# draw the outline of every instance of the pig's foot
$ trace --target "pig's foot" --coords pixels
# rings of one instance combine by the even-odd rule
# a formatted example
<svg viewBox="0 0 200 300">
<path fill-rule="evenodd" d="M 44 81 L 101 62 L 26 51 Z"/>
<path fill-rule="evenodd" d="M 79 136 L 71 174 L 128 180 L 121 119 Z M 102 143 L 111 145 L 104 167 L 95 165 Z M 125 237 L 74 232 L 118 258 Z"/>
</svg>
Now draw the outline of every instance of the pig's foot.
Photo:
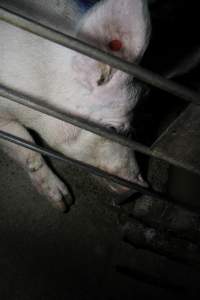
<svg viewBox="0 0 200 300">
<path fill-rule="evenodd" d="M 63 211 L 66 211 L 68 207 L 72 204 L 72 198 L 68 189 L 64 183 L 56 176 L 46 164 L 42 158 L 42 160 L 37 157 L 31 157 L 31 158 L 27 160 L 27 166 L 29 175 L 34 186 L 35 186 L 39 193 L 45 195 L 54 207 L 59 209 Z"/>
<path fill-rule="evenodd" d="M 72 198 L 70 193 L 68 189 L 62 181 L 53 173 L 44 160 L 40 154 L 6 141 L 0 139 L 0 143 L 3 147 L 3 150 L 12 158 L 20 164 L 28 173 L 30 177 L 32 182 L 39 192 L 47 197 L 53 206 L 63 211 L 67 210 L 72 203 Z M 31 142 L 34 143 L 33 139 L 29 133 L 20 123 L 13 121 L 6 121 L 0 119 L 0 129 L 14 135 Z"/>
</svg>

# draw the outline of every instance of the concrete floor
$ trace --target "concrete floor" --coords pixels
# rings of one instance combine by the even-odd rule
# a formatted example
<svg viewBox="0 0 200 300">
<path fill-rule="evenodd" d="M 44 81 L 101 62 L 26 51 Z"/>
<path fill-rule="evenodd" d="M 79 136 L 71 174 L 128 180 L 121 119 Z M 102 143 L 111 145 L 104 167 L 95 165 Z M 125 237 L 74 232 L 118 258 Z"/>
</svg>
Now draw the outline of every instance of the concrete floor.
<svg viewBox="0 0 200 300">
<path fill-rule="evenodd" d="M 113 236 L 115 241 L 116 233 L 113 226 L 110 226 L 113 217 L 101 207 L 97 203 L 101 191 L 93 192 L 97 187 L 90 188 L 92 184 L 90 178 L 79 176 L 78 179 L 70 176 L 73 170 L 67 170 L 65 178 L 69 179 L 74 189 L 77 201 L 71 210 L 69 214 L 63 214 L 52 208 L 46 200 L 38 195 L 30 184 L 28 179 L 22 170 L 1 153 L 0 160 L 0 176 L 1 180 L 0 191 L 1 198 L 0 207 L 0 240 L 1 238 L 0 257 L 1 270 L 0 279 L 0 294 L 2 299 L 66 299 L 66 295 L 71 299 L 87 299 L 92 290 L 96 290 L 102 285 L 102 276 L 106 271 L 107 265 L 106 256 L 110 254 L 113 250 L 113 241 L 109 238 Z M 106 194 L 103 195 L 105 199 Z"/>
<path fill-rule="evenodd" d="M 68 214 L 63 214 L 53 209 L 44 198 L 39 196 L 31 185 L 25 173 L 13 162 L 0 151 L 0 176 L 1 180 L 0 191 L 1 198 L 0 207 L 0 299 L 9 300 L 61 299 L 132 299 L 138 297 L 151 295 L 155 297 L 172 296 L 171 291 L 143 282 L 137 278 L 130 278 L 116 272 L 115 265 L 126 261 L 131 257 L 138 257 L 138 250 L 128 247 L 121 242 L 121 236 L 117 219 L 117 214 L 113 213 L 101 203 L 102 199 L 110 203 L 113 199 L 112 195 L 105 191 L 88 175 L 81 171 L 74 168 L 65 166 L 57 161 L 55 165 L 61 176 L 71 184 L 76 198 L 75 204 Z"/>
</svg>

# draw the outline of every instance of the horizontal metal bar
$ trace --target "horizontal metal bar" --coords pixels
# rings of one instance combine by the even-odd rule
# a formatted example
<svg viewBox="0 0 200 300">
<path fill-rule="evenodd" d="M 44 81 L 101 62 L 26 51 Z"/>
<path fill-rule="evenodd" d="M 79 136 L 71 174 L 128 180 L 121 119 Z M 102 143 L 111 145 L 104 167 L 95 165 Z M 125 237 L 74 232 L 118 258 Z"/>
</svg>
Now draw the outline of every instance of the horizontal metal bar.
<svg viewBox="0 0 200 300">
<path fill-rule="evenodd" d="M 151 155 L 151 152 L 148 147 L 147 147 L 113 132 L 114 131 L 94 122 L 88 120 L 79 116 L 75 116 L 70 113 L 59 109 L 52 106 L 48 103 L 44 103 L 40 100 L 23 94 L 6 87 L 0 84 L 0 96 L 8 99 L 14 102 L 18 103 L 45 114 L 56 118 L 63 121 L 71 124 L 80 128 L 94 133 L 95 134 L 99 135 L 112 140 L 123 145 L 131 148 L 140 152 L 144 154 Z"/>
<path fill-rule="evenodd" d="M 81 53 L 95 59 L 108 64 L 118 69 L 134 76 L 144 82 L 174 95 L 178 97 L 187 101 L 190 101 L 196 104 L 200 105 L 200 95 L 194 91 L 193 91 L 170 80 L 166 79 L 159 75 L 152 72 L 141 67 L 123 60 L 110 54 L 95 47 L 91 46 L 84 42 L 70 36 L 49 28 L 25 17 L 17 14 L 6 9 L 5 4 L 0 4 L 0 19 L 10 23 L 32 33 L 36 34 L 44 38 Z"/>
<path fill-rule="evenodd" d="M 164 160 L 169 163 L 181 168 L 183 168 L 191 172 L 199 174 L 200 170 L 199 170 L 188 164 L 184 162 L 180 162 L 173 159 L 159 152 L 155 149 L 152 149 L 137 142 L 126 138 L 124 136 L 117 134 L 110 130 L 94 122 L 85 119 L 79 116 L 75 116 L 68 112 L 64 112 L 46 103 L 42 103 L 42 101 L 25 95 L 21 93 L 12 90 L 0 84 L 0 96 L 28 107 L 35 110 L 69 123 L 73 125 L 94 133 L 95 134 L 99 135 L 114 141 L 120 144 L 128 147 L 134 150 L 149 156 Z"/>
<path fill-rule="evenodd" d="M 155 197 L 163 200 L 163 196 L 165 199 L 165 197 L 158 193 L 154 191 L 147 188 L 141 186 L 137 184 L 126 180 L 117 176 L 108 173 L 91 165 L 85 163 L 81 161 L 65 156 L 62 154 L 56 151 L 46 147 L 42 147 L 33 143 L 27 141 L 21 138 L 6 132 L 0 130 L 0 138 L 18 145 L 29 149 L 37 152 L 43 155 L 66 162 L 67 163 L 71 163 L 77 166 L 82 168 L 84 170 L 93 174 L 97 176 L 103 177 L 114 182 L 115 183 L 122 185 L 135 190 L 143 194 Z"/>
<path fill-rule="evenodd" d="M 150 188 L 146 188 L 117 176 L 106 172 L 98 168 L 83 162 L 66 156 L 56 151 L 46 147 L 42 147 L 11 134 L 0 130 L 0 139 L 3 139 L 7 141 L 26 148 L 39 153 L 45 156 L 51 157 L 51 158 L 59 160 L 69 164 L 69 163 L 81 168 L 85 171 L 94 175 L 104 178 L 113 182 L 120 185 L 125 186 L 132 190 L 124 195 L 127 197 L 131 197 L 134 191 L 137 191 L 142 194 L 152 197 L 153 200 L 159 200 L 171 202 L 179 206 L 187 209 L 191 211 L 195 211 L 196 214 L 200 210 L 196 207 L 193 207 L 184 203 L 177 202 L 175 199 L 170 199 L 167 195 L 158 192 Z M 124 200 L 124 196 L 122 196 L 121 199 Z M 109 207 L 111 205 L 104 204 Z M 120 201 L 117 202 L 120 206 Z M 112 210 L 115 210 L 114 206 Z"/>
</svg>

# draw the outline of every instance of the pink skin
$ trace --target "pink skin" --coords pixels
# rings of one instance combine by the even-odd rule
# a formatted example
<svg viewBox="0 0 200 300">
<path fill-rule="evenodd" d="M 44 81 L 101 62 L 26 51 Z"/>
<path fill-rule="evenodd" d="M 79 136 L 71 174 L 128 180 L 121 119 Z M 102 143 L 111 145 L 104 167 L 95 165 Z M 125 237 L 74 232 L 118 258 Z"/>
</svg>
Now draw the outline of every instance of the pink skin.
<svg viewBox="0 0 200 300">
<path fill-rule="evenodd" d="M 105 6 L 97 6 L 96 13 L 86 15 L 80 25 L 77 33 L 78 37 L 101 49 L 112 53 L 124 59 L 135 62 L 143 55 L 148 43 L 148 20 L 144 18 L 141 7 L 141 0 L 129 0 L 125 1 L 119 0 L 117 4 L 113 5 L 113 0 L 105 2 Z M 121 132 L 129 130 L 130 122 L 130 113 L 138 101 L 139 96 L 139 92 L 135 86 L 130 84 L 132 77 L 120 71 L 111 68 L 110 74 L 107 80 L 100 86 L 97 84 L 101 74 L 101 70 L 97 61 L 75 53 L 72 63 L 73 75 L 78 87 L 82 86 L 89 92 L 84 101 L 90 108 L 90 119 L 102 123 L 106 126 L 110 126 L 114 127 Z M 141 176 L 137 163 L 133 154 L 130 154 L 128 150 L 122 147 L 118 150 L 123 154 L 114 161 L 105 163 L 102 159 L 103 155 L 100 155 L 98 161 L 98 167 L 118 176 L 146 187 L 148 186 Z M 129 189 L 125 187 L 111 183 L 107 184 L 114 192 L 121 193 L 129 191 Z M 124 158 L 123 164 L 116 164 L 116 160 L 123 160 L 122 157 Z M 111 158 L 114 149 L 108 154 Z M 106 15 L 105 11 L 110 13 Z M 113 19 L 110 15 L 114 16 Z"/>
<path fill-rule="evenodd" d="M 55 44 L 0 21 L 0 64 L 1 68 L 0 77 L 0 83 L 26 95 L 40 99 L 51 106 L 55 107 L 64 112 L 69 112 L 108 127 L 113 127 L 122 133 L 130 129 L 130 115 L 139 98 L 140 90 L 134 84 L 134 79 L 127 74 L 104 65 L 92 59 Z M 0 129 L 7 131 L 22 138 L 34 142 L 26 128 L 30 128 L 37 132 L 45 141 L 48 145 L 68 156 L 95 166 L 110 173 L 141 185 L 146 186 L 142 178 L 133 152 L 128 148 L 50 117 L 31 110 L 0 97 Z M 103 50 L 134 63 L 138 62 L 147 47 L 149 34 L 149 22 L 147 13 L 143 6 L 144 0 L 105 0 L 97 5 L 82 18 L 74 33 L 79 38 Z M 63 198 L 70 193 L 67 188 L 46 164 L 39 154 L 35 155 L 29 150 L 20 148 L 0 140 L 3 149 L 25 169 L 38 191 L 45 195 L 56 207 L 64 210 Z M 115 192 L 123 193 L 130 189 L 108 182 L 108 186 Z"/>
</svg>

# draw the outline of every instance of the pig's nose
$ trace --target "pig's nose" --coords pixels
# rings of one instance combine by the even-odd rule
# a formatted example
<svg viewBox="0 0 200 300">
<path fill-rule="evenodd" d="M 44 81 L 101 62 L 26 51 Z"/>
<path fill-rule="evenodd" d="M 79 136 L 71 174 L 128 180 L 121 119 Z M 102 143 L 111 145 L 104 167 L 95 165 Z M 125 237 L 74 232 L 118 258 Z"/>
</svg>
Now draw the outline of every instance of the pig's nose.
<svg viewBox="0 0 200 300">
<path fill-rule="evenodd" d="M 133 192 L 133 189 L 114 183 L 108 183 L 108 188 L 112 191 L 118 194 L 121 194 Z M 144 181 L 144 180 L 141 175 L 140 173 L 139 175 L 138 175 L 134 178 L 133 183 L 135 183 L 139 185 L 144 187 L 148 187 L 148 183 Z"/>
<path fill-rule="evenodd" d="M 129 192 L 130 190 L 130 188 L 123 186 L 113 183 L 109 183 L 108 186 L 108 187 L 111 191 L 119 194 Z"/>
</svg>

